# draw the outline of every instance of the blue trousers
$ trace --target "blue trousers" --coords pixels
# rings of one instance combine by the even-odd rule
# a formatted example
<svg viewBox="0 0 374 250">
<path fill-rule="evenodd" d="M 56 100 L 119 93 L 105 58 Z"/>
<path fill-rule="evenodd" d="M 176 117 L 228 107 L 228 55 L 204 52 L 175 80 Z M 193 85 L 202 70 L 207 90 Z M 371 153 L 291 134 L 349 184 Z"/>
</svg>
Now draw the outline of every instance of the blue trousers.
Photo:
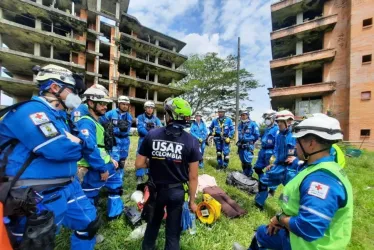
<svg viewBox="0 0 374 250">
<path fill-rule="evenodd" d="M 130 140 L 129 137 L 123 138 L 116 138 L 117 147 L 119 152 L 119 157 L 118 161 L 121 160 L 126 160 L 128 156 L 129 148 L 130 144 Z"/>
<path fill-rule="evenodd" d="M 202 157 L 203 157 L 206 145 L 205 141 L 203 141 L 200 145 L 200 149 L 199 147 Z M 204 166 L 203 158 L 199 163 L 199 168 L 203 168 Z"/>
<path fill-rule="evenodd" d="M 269 193 L 269 187 L 272 187 L 277 186 L 280 184 L 286 185 L 296 174 L 296 171 L 292 171 L 294 170 L 284 165 L 276 165 L 271 168 L 271 169 L 261 176 L 259 184 L 259 191 L 256 195 L 255 197 L 255 201 L 258 205 L 263 206 L 265 206 L 264 205 Z"/>
<path fill-rule="evenodd" d="M 107 215 L 110 220 L 121 214 L 123 210 L 124 206 L 121 196 L 123 192 L 123 186 L 122 188 L 123 180 L 123 171 L 119 169 L 111 172 L 107 181 L 101 181 L 101 177 L 99 171 L 90 170 L 86 174 L 82 183 L 82 187 L 84 192 L 94 205 L 96 204 L 99 198 L 99 192 L 101 188 L 105 187 L 108 193 L 107 206 Z"/>
<path fill-rule="evenodd" d="M 291 250 L 290 240 L 288 231 L 284 229 L 279 230 L 275 235 L 271 235 L 267 234 L 267 226 L 263 225 L 259 226 L 261 227 L 258 227 L 257 231 L 251 244 L 248 250 L 264 250 L 268 249 L 281 250 Z"/>
<path fill-rule="evenodd" d="M 261 178 L 263 174 L 263 169 L 269 165 L 270 165 L 270 160 L 273 153 L 273 150 L 271 149 L 261 149 L 259 152 L 258 156 L 254 169 L 257 174 L 259 178 Z M 270 190 L 275 191 L 277 187 L 278 186 L 272 186 L 271 185 Z"/>
<path fill-rule="evenodd" d="M 225 142 L 221 137 L 214 137 L 214 140 L 216 148 L 217 157 L 218 167 L 221 168 L 227 168 L 229 163 L 230 145 L 230 144 Z"/>
<path fill-rule="evenodd" d="M 138 169 L 136 171 L 136 177 L 142 177 L 146 175 L 147 173 L 148 175 L 148 169 L 142 168 Z M 135 154 L 138 154 L 138 152 L 142 143 L 144 139 L 144 137 L 139 137 L 138 144 L 137 153 Z"/>
<path fill-rule="evenodd" d="M 53 212 L 54 216 L 55 222 L 59 229 L 63 226 L 75 231 L 71 237 L 71 249 L 75 250 L 86 249 L 93 250 L 96 243 L 95 236 L 91 239 L 82 239 L 77 237 L 76 232 L 80 235 L 88 235 L 85 231 L 90 223 L 95 220 L 97 216 L 95 208 L 83 192 L 79 182 L 76 177 L 70 184 L 58 189 L 54 188 L 37 193 L 43 198 L 40 205 L 45 209 Z M 19 237 L 18 240 L 21 240 L 25 225 L 26 217 L 22 217 L 15 221 L 11 221 L 9 228 L 12 234 Z"/>
<path fill-rule="evenodd" d="M 238 151 L 239 157 L 242 164 L 243 173 L 247 176 L 249 177 L 252 176 L 253 172 L 252 168 L 253 152 L 254 148 L 253 144 L 249 144 L 248 143 L 247 148 L 239 148 Z"/>
</svg>

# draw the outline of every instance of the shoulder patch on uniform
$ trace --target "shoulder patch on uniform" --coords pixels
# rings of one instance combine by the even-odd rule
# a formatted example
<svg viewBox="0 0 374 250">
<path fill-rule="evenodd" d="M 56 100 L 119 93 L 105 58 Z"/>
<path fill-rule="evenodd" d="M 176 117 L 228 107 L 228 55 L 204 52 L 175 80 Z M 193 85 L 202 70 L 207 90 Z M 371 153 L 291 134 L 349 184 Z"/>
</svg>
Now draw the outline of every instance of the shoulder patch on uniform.
<svg viewBox="0 0 374 250">
<path fill-rule="evenodd" d="M 75 117 L 80 117 L 81 115 L 80 111 L 75 111 L 74 114 Z"/>
<path fill-rule="evenodd" d="M 89 132 L 88 129 L 82 129 L 81 132 L 83 135 L 88 136 L 89 136 Z"/>
<path fill-rule="evenodd" d="M 53 123 L 49 122 L 50 123 L 46 123 L 39 125 L 39 127 L 43 134 L 48 138 L 54 137 L 60 134 L 58 130 L 56 128 Z"/>
<path fill-rule="evenodd" d="M 310 195 L 315 196 L 319 198 L 324 199 L 327 197 L 328 192 L 330 188 L 330 187 L 321 183 L 317 182 L 312 182 L 309 188 L 308 193 Z"/>
<path fill-rule="evenodd" d="M 32 121 L 35 125 L 38 125 L 46 123 L 50 121 L 50 120 L 47 115 L 43 112 L 38 112 L 33 114 L 32 114 L 29 116 Z"/>
</svg>

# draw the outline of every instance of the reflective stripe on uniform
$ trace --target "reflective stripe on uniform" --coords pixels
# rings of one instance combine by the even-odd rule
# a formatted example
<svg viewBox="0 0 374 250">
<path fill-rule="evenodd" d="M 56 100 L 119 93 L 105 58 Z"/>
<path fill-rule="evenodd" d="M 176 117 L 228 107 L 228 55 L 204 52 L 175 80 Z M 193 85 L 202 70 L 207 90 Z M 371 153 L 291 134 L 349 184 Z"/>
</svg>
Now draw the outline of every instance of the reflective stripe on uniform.
<svg viewBox="0 0 374 250">
<path fill-rule="evenodd" d="M 324 219 L 331 221 L 332 219 L 331 217 L 327 216 L 324 214 L 319 212 L 314 209 L 307 207 L 303 205 L 301 205 L 300 208 L 305 210 Z"/>
<path fill-rule="evenodd" d="M 48 145 L 48 144 L 53 142 L 54 141 L 63 137 L 67 137 L 64 135 L 61 135 L 57 136 L 46 141 L 40 144 L 33 149 L 34 154 L 36 151 L 44 146 Z"/>
</svg>

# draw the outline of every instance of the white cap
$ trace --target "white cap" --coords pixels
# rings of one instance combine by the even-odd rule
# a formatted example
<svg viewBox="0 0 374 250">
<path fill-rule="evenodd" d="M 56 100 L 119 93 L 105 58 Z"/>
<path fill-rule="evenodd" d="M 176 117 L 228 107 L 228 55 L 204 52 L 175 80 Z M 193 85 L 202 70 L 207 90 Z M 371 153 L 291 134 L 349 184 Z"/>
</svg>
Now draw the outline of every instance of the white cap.
<svg viewBox="0 0 374 250">
<path fill-rule="evenodd" d="M 276 113 L 276 119 L 274 119 L 278 121 L 281 120 L 286 121 L 290 119 L 294 120 L 294 116 L 293 113 L 288 110 L 283 110 Z"/>
<path fill-rule="evenodd" d="M 83 95 L 83 98 L 82 98 L 85 102 L 87 99 L 90 100 L 99 102 L 101 101 L 109 103 L 113 102 L 112 101 L 108 95 L 108 92 L 103 85 L 96 84 L 86 90 Z"/>
<path fill-rule="evenodd" d="M 118 103 L 121 103 L 130 104 L 130 99 L 126 96 L 119 96 L 118 101 Z"/>
<path fill-rule="evenodd" d="M 300 138 L 308 134 L 313 134 L 318 136 L 326 140 L 332 141 L 343 140 L 343 133 L 342 133 L 339 121 L 336 119 L 320 113 L 316 113 L 311 117 L 304 120 L 294 127 L 293 137 Z"/>
<path fill-rule="evenodd" d="M 146 101 L 144 104 L 144 108 L 149 107 L 155 108 L 155 103 L 152 101 Z"/>
</svg>

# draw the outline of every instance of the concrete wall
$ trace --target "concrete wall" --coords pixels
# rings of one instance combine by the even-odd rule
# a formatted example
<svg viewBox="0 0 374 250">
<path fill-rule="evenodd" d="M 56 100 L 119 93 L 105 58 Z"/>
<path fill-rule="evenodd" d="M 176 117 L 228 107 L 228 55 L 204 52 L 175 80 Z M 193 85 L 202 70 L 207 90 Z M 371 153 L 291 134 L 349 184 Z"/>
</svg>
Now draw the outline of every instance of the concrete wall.
<svg viewBox="0 0 374 250">
<path fill-rule="evenodd" d="M 350 57 L 350 82 L 349 133 L 349 141 L 362 141 L 364 138 L 360 136 L 360 129 L 371 129 L 371 134 L 369 138 L 365 138 L 365 142 L 370 142 L 364 144 L 363 147 L 366 148 L 374 149 L 374 27 L 363 28 L 363 20 L 369 18 L 374 18 L 374 0 L 359 1 L 353 0 L 351 8 L 351 26 L 350 33 L 351 39 L 350 48 L 351 52 Z M 365 91 L 371 91 L 372 95 L 371 100 L 361 100 L 361 92 Z M 372 54 L 372 62 L 369 64 L 362 64 L 362 56 Z"/>
<path fill-rule="evenodd" d="M 350 10 L 348 1 L 337 4 L 335 3 L 342 2 L 337 0 L 335 1 L 326 1 L 324 7 L 324 16 L 329 15 L 338 14 L 338 20 L 336 25 L 332 31 L 325 32 L 324 39 L 324 49 L 333 48 L 337 51 L 334 59 L 332 62 L 324 64 L 323 82 L 334 81 L 336 82 L 336 90 L 330 97 L 324 97 L 323 103 L 324 107 L 324 111 L 328 110 L 332 110 L 333 114 L 340 122 L 346 139 L 348 139 L 349 123 L 348 124 L 349 114 L 349 59 L 349 32 Z"/>
</svg>

